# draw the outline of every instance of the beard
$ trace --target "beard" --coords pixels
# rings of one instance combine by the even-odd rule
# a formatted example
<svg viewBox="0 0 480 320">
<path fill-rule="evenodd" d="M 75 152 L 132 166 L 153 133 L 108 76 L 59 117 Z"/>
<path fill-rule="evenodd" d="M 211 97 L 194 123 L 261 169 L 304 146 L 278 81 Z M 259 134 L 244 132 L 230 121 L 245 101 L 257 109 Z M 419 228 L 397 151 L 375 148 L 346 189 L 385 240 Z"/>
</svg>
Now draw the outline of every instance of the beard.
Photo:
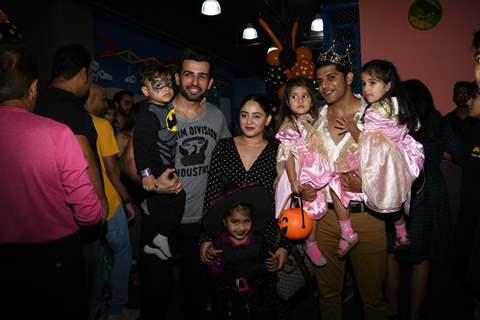
<svg viewBox="0 0 480 320">
<path fill-rule="evenodd" d="M 181 86 L 180 86 L 179 90 L 181 95 L 184 97 L 189 101 L 194 102 L 200 102 L 204 97 L 206 93 L 205 91 L 197 95 L 193 96 L 189 93 L 187 89 Z"/>
</svg>

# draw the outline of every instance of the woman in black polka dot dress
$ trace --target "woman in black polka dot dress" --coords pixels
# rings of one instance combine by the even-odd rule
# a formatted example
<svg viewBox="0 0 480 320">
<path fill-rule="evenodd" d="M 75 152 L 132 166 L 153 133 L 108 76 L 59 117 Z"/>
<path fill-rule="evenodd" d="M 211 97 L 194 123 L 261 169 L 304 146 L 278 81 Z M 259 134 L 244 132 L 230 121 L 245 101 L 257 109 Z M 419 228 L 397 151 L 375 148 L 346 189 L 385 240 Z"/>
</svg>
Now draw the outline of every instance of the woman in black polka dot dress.
<svg viewBox="0 0 480 320">
<path fill-rule="evenodd" d="M 272 119 L 271 106 L 268 99 L 264 95 L 257 94 L 246 97 L 242 102 L 240 112 L 240 124 L 241 134 L 233 138 L 226 138 L 219 141 L 212 155 L 212 160 L 210 166 L 204 208 L 208 208 L 216 199 L 227 191 L 234 189 L 247 184 L 253 184 L 265 187 L 274 199 L 274 182 L 276 178 L 276 158 L 278 143 L 269 135 L 270 123 Z M 278 259 L 285 260 L 280 263 L 282 267 L 286 260 L 288 241 L 279 236 L 280 232 L 275 223 L 273 211 L 275 206 L 271 198 L 272 204 L 272 220 L 264 235 L 265 242 L 274 243 L 280 238 L 275 254 Z M 201 251 L 201 260 L 208 265 L 214 262 L 215 255 L 220 252 L 214 249 L 211 236 L 205 232 L 200 235 Z"/>
</svg>

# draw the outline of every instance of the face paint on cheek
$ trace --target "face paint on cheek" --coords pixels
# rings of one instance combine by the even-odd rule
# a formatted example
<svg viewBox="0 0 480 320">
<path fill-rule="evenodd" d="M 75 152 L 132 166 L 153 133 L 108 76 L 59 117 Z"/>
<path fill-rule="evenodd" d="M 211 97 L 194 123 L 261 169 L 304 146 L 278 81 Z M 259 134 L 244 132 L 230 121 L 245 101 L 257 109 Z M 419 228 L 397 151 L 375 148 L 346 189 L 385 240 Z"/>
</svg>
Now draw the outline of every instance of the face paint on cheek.
<svg viewBox="0 0 480 320">
<path fill-rule="evenodd" d="M 159 93 L 162 89 L 166 87 L 173 88 L 173 84 L 172 79 L 160 79 L 158 80 L 153 80 L 151 83 L 152 89 L 157 93 Z"/>
</svg>

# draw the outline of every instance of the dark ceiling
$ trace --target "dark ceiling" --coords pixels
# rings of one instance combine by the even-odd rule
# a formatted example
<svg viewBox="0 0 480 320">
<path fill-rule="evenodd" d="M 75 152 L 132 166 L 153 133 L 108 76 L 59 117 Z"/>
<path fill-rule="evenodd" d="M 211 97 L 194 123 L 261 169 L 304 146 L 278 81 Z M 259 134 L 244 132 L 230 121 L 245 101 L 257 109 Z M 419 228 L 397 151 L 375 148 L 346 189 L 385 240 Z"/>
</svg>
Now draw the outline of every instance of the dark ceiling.
<svg viewBox="0 0 480 320">
<path fill-rule="evenodd" d="M 267 50 L 271 43 L 270 39 L 266 33 L 258 24 L 258 18 L 262 16 L 282 42 L 290 33 L 291 26 L 295 19 L 299 18 L 299 27 L 297 37 L 297 45 L 308 39 L 308 45 L 318 49 L 321 45 L 321 39 L 312 39 L 309 30 L 310 24 L 315 15 L 320 12 L 321 4 L 334 1 L 306 0 L 219 0 L 223 12 L 216 16 L 203 16 L 200 11 L 203 0 L 186 0 L 158 1 L 154 2 L 144 1 L 95 0 L 94 3 L 130 21 L 154 30 L 181 45 L 201 48 L 209 52 L 218 60 L 223 62 L 231 67 L 237 76 L 265 75 L 267 65 L 265 59 Z M 254 23 L 260 38 L 249 43 L 242 39 L 241 35 L 244 28 L 248 22 Z"/>
</svg>

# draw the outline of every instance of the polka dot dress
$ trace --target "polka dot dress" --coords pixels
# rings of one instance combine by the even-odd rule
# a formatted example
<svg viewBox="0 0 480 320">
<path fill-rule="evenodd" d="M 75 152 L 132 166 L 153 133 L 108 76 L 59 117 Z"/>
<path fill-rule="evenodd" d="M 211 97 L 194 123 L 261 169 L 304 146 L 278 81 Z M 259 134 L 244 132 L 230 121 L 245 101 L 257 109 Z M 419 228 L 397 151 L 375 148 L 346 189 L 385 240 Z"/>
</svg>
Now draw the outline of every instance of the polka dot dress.
<svg viewBox="0 0 480 320">
<path fill-rule="evenodd" d="M 210 167 L 204 208 L 208 207 L 211 203 L 227 190 L 249 183 L 253 183 L 265 187 L 272 195 L 272 200 L 274 193 L 273 185 L 276 177 L 276 156 L 278 145 L 276 142 L 269 142 L 265 148 L 248 171 L 245 170 L 233 138 L 221 139 L 213 152 Z M 268 226 L 265 234 L 267 242 L 277 239 L 278 231 L 274 219 L 272 219 L 272 223 Z M 202 234 L 200 242 L 209 241 L 211 238 L 206 234 Z M 274 205 L 272 202 L 272 210 Z"/>
<path fill-rule="evenodd" d="M 233 138 L 227 138 L 219 141 L 212 155 L 212 160 L 210 165 L 205 204 L 207 206 L 227 190 L 246 184 L 253 183 L 265 187 L 273 196 L 274 192 L 273 188 L 273 184 L 276 177 L 276 155 L 278 144 L 270 141 L 248 171 L 245 170 Z"/>
</svg>

